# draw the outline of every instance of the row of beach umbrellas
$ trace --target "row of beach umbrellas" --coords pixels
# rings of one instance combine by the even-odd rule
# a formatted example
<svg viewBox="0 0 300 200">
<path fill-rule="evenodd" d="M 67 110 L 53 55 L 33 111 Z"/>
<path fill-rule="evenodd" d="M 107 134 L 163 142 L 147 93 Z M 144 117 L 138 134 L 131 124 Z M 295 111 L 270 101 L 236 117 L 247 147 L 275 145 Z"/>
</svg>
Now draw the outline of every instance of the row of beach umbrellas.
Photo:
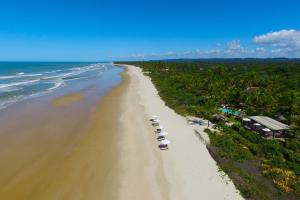
<svg viewBox="0 0 300 200">
<path fill-rule="evenodd" d="M 159 146 L 161 149 L 161 146 L 166 146 L 170 144 L 171 142 L 169 140 L 165 139 L 165 136 L 169 135 L 168 134 L 168 132 L 164 131 L 163 130 L 164 127 L 162 126 L 158 117 L 159 116 L 154 115 L 152 117 L 151 115 L 150 121 L 151 121 L 153 126 L 156 128 L 156 132 L 158 137 L 156 138 L 160 139 L 158 138 L 163 138 L 160 142 Z"/>
</svg>

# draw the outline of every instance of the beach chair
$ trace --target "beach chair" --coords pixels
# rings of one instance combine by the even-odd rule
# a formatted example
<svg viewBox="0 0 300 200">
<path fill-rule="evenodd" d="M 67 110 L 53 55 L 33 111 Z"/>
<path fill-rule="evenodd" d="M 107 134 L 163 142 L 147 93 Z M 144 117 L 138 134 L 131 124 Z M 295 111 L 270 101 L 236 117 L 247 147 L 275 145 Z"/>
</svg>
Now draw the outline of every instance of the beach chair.
<svg viewBox="0 0 300 200">
<path fill-rule="evenodd" d="M 154 122 L 153 121 L 152 126 L 159 126 L 159 123 L 158 122 Z"/>
<path fill-rule="evenodd" d="M 166 144 L 161 144 L 158 146 L 160 149 L 161 150 L 167 150 L 168 149 L 168 145 Z"/>
<path fill-rule="evenodd" d="M 158 127 L 155 132 L 157 133 L 161 133 L 162 132 L 162 128 Z"/>
<path fill-rule="evenodd" d="M 163 136 L 158 136 L 157 139 L 159 141 L 164 140 L 166 138 Z"/>
</svg>

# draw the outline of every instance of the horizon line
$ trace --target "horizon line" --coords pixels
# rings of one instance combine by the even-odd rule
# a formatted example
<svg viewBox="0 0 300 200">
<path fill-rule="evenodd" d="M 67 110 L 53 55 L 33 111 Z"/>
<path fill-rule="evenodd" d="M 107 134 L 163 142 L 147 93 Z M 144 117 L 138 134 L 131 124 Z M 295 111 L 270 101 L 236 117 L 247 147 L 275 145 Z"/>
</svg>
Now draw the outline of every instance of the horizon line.
<svg viewBox="0 0 300 200">
<path fill-rule="evenodd" d="M 144 61 L 156 61 L 175 60 L 242 60 L 251 59 L 264 60 L 277 59 L 296 60 L 300 59 L 300 57 L 291 58 L 287 57 L 267 57 L 263 58 L 253 57 L 230 57 L 226 58 L 222 57 L 208 58 L 186 58 L 182 57 L 184 58 L 175 58 L 155 59 L 131 59 L 127 59 L 121 60 L 123 59 L 107 61 L 103 60 L 102 61 L 98 60 L 74 60 L 0 60 L 0 62 L 100 62 L 105 63 L 114 62 L 127 61 L 125 62 Z"/>
</svg>

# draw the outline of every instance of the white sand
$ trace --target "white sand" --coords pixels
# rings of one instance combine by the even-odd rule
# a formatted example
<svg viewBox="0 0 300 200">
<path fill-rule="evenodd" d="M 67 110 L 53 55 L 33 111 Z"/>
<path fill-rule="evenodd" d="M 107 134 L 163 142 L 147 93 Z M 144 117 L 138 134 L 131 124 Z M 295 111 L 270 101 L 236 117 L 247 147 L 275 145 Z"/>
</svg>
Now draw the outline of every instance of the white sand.
<svg viewBox="0 0 300 200">
<path fill-rule="evenodd" d="M 127 67 L 131 82 L 130 87 L 134 87 L 128 97 L 126 109 L 129 113 L 123 115 L 122 120 L 139 120 L 135 123 L 141 130 L 139 137 L 142 140 L 134 139 L 141 143 L 136 147 L 126 147 L 123 161 L 125 170 L 123 180 L 121 184 L 124 189 L 120 194 L 120 199 L 140 199 L 133 195 L 134 189 L 130 186 L 141 183 L 146 188 L 143 194 L 149 195 L 143 199 L 148 199 L 195 200 L 203 199 L 208 200 L 219 200 L 223 199 L 230 200 L 234 200 L 243 199 L 232 182 L 219 171 L 216 163 L 210 155 L 204 144 L 194 132 L 194 125 L 189 125 L 184 117 L 177 114 L 164 103 L 158 95 L 157 91 L 149 77 L 143 75 L 141 69 L 133 66 L 123 65 Z M 157 148 L 158 143 L 155 139 L 155 135 L 152 129 L 144 123 L 150 123 L 146 120 L 153 115 L 158 115 L 164 128 L 169 134 L 167 137 L 171 142 L 169 150 L 161 151 Z M 140 157 L 132 154 L 133 149 L 136 151 L 144 152 L 145 156 L 137 166 L 135 159 Z M 124 142 L 134 140 L 133 135 L 128 135 L 131 127 L 124 127 L 127 133 L 124 137 Z M 136 110 L 130 110 L 135 106 L 130 106 L 130 101 L 132 105 L 142 106 L 145 114 L 144 116 Z M 196 128 L 204 135 L 203 129 L 205 128 L 200 126 Z M 162 179 L 157 178 L 154 174 L 161 173 Z M 142 179 L 144 173 L 148 174 L 146 180 Z M 161 187 L 168 187 L 166 195 L 166 189 Z M 131 112 L 131 118 L 127 118 L 130 114 Z M 139 178 L 139 173 L 141 173 L 141 178 Z M 132 113 L 136 113 L 135 117 Z M 167 184 L 162 183 L 167 182 Z"/>
<path fill-rule="evenodd" d="M 120 159 L 118 163 L 121 167 L 120 178 L 119 177 L 120 184 L 117 192 L 119 200 L 164 200 L 168 199 L 168 185 L 162 169 L 162 160 L 159 148 L 155 148 L 156 142 L 152 128 L 148 122 L 143 105 L 141 103 L 141 99 L 137 92 L 139 88 L 137 84 L 139 81 L 136 76 L 129 76 L 126 72 L 124 83 L 126 85 L 124 94 L 120 100 L 122 108 L 120 115 L 120 120 L 121 132 L 119 133 L 121 142 L 119 152 L 120 150 Z"/>
</svg>

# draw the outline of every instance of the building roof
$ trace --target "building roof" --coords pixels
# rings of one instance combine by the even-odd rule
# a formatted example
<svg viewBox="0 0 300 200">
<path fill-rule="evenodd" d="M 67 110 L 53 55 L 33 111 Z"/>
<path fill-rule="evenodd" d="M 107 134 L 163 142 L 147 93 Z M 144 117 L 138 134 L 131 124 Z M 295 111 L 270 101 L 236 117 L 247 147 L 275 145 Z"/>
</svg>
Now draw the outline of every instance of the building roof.
<svg viewBox="0 0 300 200">
<path fill-rule="evenodd" d="M 283 130 L 287 130 L 291 128 L 289 126 L 278 121 L 266 116 L 252 116 L 249 118 L 259 123 L 273 131 Z"/>
</svg>

